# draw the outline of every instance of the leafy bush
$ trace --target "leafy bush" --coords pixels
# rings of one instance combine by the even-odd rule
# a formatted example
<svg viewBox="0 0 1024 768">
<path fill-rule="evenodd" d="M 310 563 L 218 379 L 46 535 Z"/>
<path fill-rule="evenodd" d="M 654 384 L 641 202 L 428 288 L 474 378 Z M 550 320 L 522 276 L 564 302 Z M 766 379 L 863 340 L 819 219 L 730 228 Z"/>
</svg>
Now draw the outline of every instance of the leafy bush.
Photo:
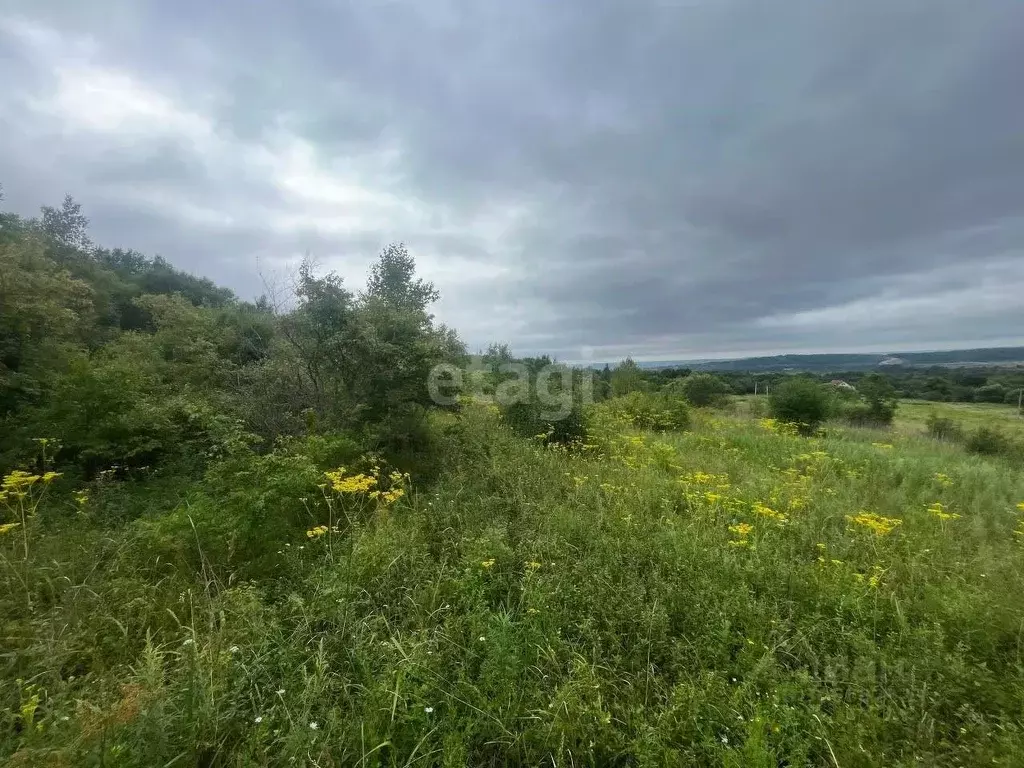
<svg viewBox="0 0 1024 768">
<path fill-rule="evenodd" d="M 284 441 L 270 453 L 260 455 L 242 447 L 211 466 L 197 489 L 188 497 L 188 501 L 164 516 L 138 521 L 135 546 L 144 558 L 169 560 L 197 571 L 207 569 L 224 578 L 233 573 L 246 578 L 273 576 L 277 555 L 286 542 L 297 540 L 308 529 L 327 520 L 325 508 L 324 471 L 339 466 L 369 466 L 373 459 L 363 459 L 360 444 L 345 436 L 336 435 L 328 437 L 315 436 Z"/>
<path fill-rule="evenodd" d="M 877 427 L 891 425 L 895 414 L 896 408 L 895 404 L 880 402 L 873 403 L 862 399 L 852 399 L 840 398 L 835 401 L 833 408 L 835 417 L 855 426 L 870 426 Z"/>
<path fill-rule="evenodd" d="M 895 388 L 887 378 L 877 373 L 869 373 L 858 382 L 857 391 L 868 408 L 862 412 L 866 418 L 866 422 L 875 425 L 891 425 L 896 412 L 898 403 L 898 394 Z"/>
<path fill-rule="evenodd" d="M 985 455 L 1007 455 L 1012 453 L 1014 447 L 1012 441 L 1003 433 L 993 428 L 986 426 L 980 426 L 966 436 L 965 447 L 969 452 Z"/>
<path fill-rule="evenodd" d="M 1007 390 L 1001 384 L 995 383 L 979 387 L 974 393 L 974 402 L 999 403 L 1006 402 L 1007 394 Z"/>
<path fill-rule="evenodd" d="M 836 401 L 834 407 L 834 413 L 837 418 L 850 424 L 856 426 L 870 426 L 876 423 L 874 419 L 874 415 L 871 407 L 868 403 L 862 400 L 841 398 Z"/>
<path fill-rule="evenodd" d="M 517 434 L 524 437 L 543 437 L 545 444 L 572 445 L 585 443 L 587 431 L 583 410 L 587 397 L 584 377 L 585 373 L 566 369 L 562 375 L 548 377 L 545 382 L 546 391 L 543 396 L 539 393 L 538 376 L 531 375 L 529 382 L 515 387 L 520 394 L 511 403 L 501 406 L 502 417 Z M 501 400 L 500 385 L 498 399 Z"/>
<path fill-rule="evenodd" d="M 723 404 L 731 390 L 727 383 L 718 377 L 707 373 L 696 373 L 684 378 L 675 380 L 665 387 L 668 392 L 681 394 L 692 406 L 703 407 Z"/>
<path fill-rule="evenodd" d="M 690 413 L 686 402 L 680 397 L 664 393 L 654 394 L 639 392 L 633 392 L 627 395 L 606 401 L 602 406 L 608 413 L 635 428 L 654 431 L 679 431 L 687 429 L 690 423 Z"/>
<path fill-rule="evenodd" d="M 957 442 L 962 442 L 964 435 L 963 430 L 959 423 L 948 417 L 941 417 L 937 413 L 933 412 L 926 417 L 926 431 L 931 437 L 942 440 Z"/>
<path fill-rule="evenodd" d="M 811 434 L 829 414 L 830 404 L 829 398 L 823 386 L 814 380 L 800 377 L 793 377 L 782 381 L 771 393 L 769 397 L 771 415 L 779 421 L 796 424 L 802 434 Z"/>
</svg>

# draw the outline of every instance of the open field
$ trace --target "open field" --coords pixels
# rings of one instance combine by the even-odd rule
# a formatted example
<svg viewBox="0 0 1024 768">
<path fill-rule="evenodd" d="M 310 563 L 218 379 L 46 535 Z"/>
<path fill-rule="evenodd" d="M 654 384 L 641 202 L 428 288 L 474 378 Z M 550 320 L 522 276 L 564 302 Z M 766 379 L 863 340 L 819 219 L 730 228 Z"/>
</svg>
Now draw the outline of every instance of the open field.
<svg viewBox="0 0 1024 768">
<path fill-rule="evenodd" d="M 941 417 L 949 418 L 963 425 L 964 429 L 971 430 L 984 426 L 1002 430 L 1008 435 L 1024 437 L 1024 418 L 1019 417 L 1016 406 L 984 403 L 952 403 L 915 400 L 901 400 L 894 424 L 894 428 L 903 432 L 923 432 L 929 414 L 934 413 Z"/>
<path fill-rule="evenodd" d="M 1019 418 L 1016 406 L 984 403 L 964 403 L 915 400 L 900 400 L 893 426 L 894 430 L 904 435 L 925 434 L 927 417 L 933 413 L 941 417 L 952 419 L 968 431 L 984 426 L 1000 430 L 1009 436 L 1024 437 L 1024 418 Z M 742 395 L 729 398 L 737 415 L 748 417 L 767 411 L 767 400 L 763 397 L 756 397 L 752 395 Z"/>
<path fill-rule="evenodd" d="M 293 443 L 264 458 L 246 456 L 242 476 L 228 458 L 199 484 L 161 486 L 159 479 L 95 489 L 86 514 L 67 516 L 67 491 L 54 487 L 24 563 L 18 539 L 7 538 L 2 563 L 3 695 L 14 702 L 0 746 L 12 765 L 431 765 L 1014 766 L 1024 764 L 1024 476 L 1013 467 L 908 433 L 830 428 L 827 439 L 796 438 L 772 423 L 701 411 L 690 431 L 653 435 L 598 420 L 587 447 L 576 455 L 511 436 L 487 408 L 471 407 L 461 416 L 436 416 L 432 425 L 445 466 L 389 506 L 370 503 L 357 480 L 324 488 L 324 442 Z M 144 497 L 151 512 L 126 526 L 99 525 L 89 515 Z M 256 525 L 266 559 L 237 557 L 250 525 Z M 298 523 L 285 528 L 274 518 L 296 510 Z"/>
</svg>

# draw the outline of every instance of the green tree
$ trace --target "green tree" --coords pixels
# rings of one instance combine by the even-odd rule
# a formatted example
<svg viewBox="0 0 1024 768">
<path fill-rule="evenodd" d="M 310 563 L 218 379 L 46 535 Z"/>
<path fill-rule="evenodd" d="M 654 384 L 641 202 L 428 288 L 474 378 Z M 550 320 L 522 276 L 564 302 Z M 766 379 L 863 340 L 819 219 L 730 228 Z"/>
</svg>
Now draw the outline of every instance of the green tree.
<svg viewBox="0 0 1024 768">
<path fill-rule="evenodd" d="M 888 378 L 876 371 L 863 376 L 858 383 L 857 390 L 867 405 L 867 414 L 870 421 L 876 424 L 890 424 L 894 417 L 898 403 L 898 395 L 896 389 Z"/>
<path fill-rule="evenodd" d="M 79 252 L 84 253 L 92 250 L 92 243 L 88 236 L 89 219 L 82 213 L 81 205 L 68 193 L 59 208 L 44 205 L 41 209 L 41 217 L 40 226 L 42 231 L 52 243 L 55 256 L 60 260 Z"/>
<path fill-rule="evenodd" d="M 695 373 L 685 378 L 676 380 L 669 385 L 670 391 L 680 393 L 691 405 L 702 407 L 716 405 L 724 402 L 730 391 L 729 385 L 718 377 L 708 373 Z"/>
<path fill-rule="evenodd" d="M 0 238 L 0 415 L 11 413 L 26 403 L 38 400 L 47 386 L 53 372 L 62 366 L 74 349 L 83 345 L 85 335 L 92 325 L 92 291 L 89 285 L 74 278 L 47 254 L 45 239 L 13 219 Z"/>
<path fill-rule="evenodd" d="M 770 410 L 773 417 L 784 422 L 797 424 L 803 434 L 811 434 L 829 413 L 829 397 L 821 384 L 813 379 L 802 377 L 791 377 L 780 382 L 772 391 L 769 397 Z"/>
<path fill-rule="evenodd" d="M 974 396 L 975 402 L 998 403 L 1002 403 L 1006 401 L 1007 390 L 1001 384 L 993 383 L 979 387 L 976 391 Z"/>
<path fill-rule="evenodd" d="M 344 428 L 362 425 L 372 429 L 386 442 L 410 443 L 431 403 L 427 383 L 431 369 L 437 364 L 460 358 L 465 352 L 453 330 L 434 324 L 428 308 L 438 295 L 433 285 L 416 277 L 413 259 L 402 246 L 388 246 L 371 269 L 367 290 L 357 297 L 347 289 L 335 273 L 317 277 L 309 261 L 300 266 L 296 294 L 299 305 L 281 320 L 281 333 L 301 369 L 300 386 L 306 394 L 306 407 L 313 411 L 321 422 Z"/>
<path fill-rule="evenodd" d="M 386 246 L 380 254 L 376 263 L 372 266 L 363 298 L 369 302 L 377 302 L 391 309 L 408 311 L 420 315 L 428 321 L 427 308 L 440 297 L 434 285 L 415 276 L 415 262 L 402 242 Z"/>
<path fill-rule="evenodd" d="M 627 357 L 611 371 L 611 392 L 614 397 L 622 396 L 633 392 L 646 390 L 645 383 L 641 369 L 631 357 Z"/>
</svg>

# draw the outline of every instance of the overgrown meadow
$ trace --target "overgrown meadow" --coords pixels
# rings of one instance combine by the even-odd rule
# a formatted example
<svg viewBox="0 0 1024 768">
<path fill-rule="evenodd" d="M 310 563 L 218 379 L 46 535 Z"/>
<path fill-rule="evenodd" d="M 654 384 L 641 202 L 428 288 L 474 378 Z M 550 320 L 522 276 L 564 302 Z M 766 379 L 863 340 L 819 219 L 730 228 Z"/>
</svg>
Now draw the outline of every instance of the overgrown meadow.
<svg viewBox="0 0 1024 768">
<path fill-rule="evenodd" d="M 426 384 L 435 366 L 466 364 L 465 348 L 427 312 L 437 294 L 400 244 L 385 249 L 360 292 L 304 263 L 285 303 L 265 297 L 254 303 L 136 252 L 96 248 L 72 199 L 36 220 L 0 213 L 0 759 L 12 766 L 831 766 L 1024 765 L 1024 485 L 1018 443 L 985 425 L 962 428 L 946 414 L 894 429 L 864 426 L 893 420 L 896 392 L 883 376 L 867 375 L 841 397 L 818 380 L 773 382 L 772 419 L 751 399 L 739 410 L 721 379 L 699 374 L 658 383 L 629 361 L 595 375 L 594 404 L 582 404 L 582 371 L 559 378 L 570 407 L 562 419 L 546 420 L 536 390 L 519 402 L 493 403 L 513 359 L 505 347 L 488 349 L 476 378 L 439 407 Z M 549 359 L 519 361 L 537 381 Z"/>
<path fill-rule="evenodd" d="M 194 486 L 162 486 L 158 477 L 95 487 L 84 505 L 57 481 L 32 484 L 28 498 L 47 493 L 25 562 L 18 541 L 8 538 L 3 560 L 5 752 L 13 764 L 58 765 L 635 765 L 1019 765 L 1024 754 L 1022 666 L 1024 478 L 1012 467 L 922 438 L 832 428 L 822 437 L 802 438 L 775 422 L 701 411 L 688 432 L 642 433 L 596 409 L 590 441 L 569 451 L 512 435 L 492 408 L 470 404 L 457 415 L 437 415 L 432 423 L 444 465 L 431 483 L 382 476 L 370 466 L 331 471 L 330 440 L 309 438 L 268 454 L 227 457 Z M 167 499 L 167 505 L 115 531 L 92 523 L 91 511 L 149 495 Z M 243 543 L 259 528 L 258 558 Z"/>
</svg>

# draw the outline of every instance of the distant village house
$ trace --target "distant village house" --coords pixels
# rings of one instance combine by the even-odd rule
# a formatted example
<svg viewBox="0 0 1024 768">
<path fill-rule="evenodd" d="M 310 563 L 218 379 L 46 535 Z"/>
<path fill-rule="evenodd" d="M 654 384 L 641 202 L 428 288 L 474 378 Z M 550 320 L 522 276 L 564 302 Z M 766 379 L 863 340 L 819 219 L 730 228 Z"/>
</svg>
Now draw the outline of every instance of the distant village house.
<svg viewBox="0 0 1024 768">
<path fill-rule="evenodd" d="M 843 380 L 838 379 L 834 379 L 829 383 L 834 387 L 844 390 L 852 391 L 856 391 L 856 388 L 854 386 Z"/>
</svg>

